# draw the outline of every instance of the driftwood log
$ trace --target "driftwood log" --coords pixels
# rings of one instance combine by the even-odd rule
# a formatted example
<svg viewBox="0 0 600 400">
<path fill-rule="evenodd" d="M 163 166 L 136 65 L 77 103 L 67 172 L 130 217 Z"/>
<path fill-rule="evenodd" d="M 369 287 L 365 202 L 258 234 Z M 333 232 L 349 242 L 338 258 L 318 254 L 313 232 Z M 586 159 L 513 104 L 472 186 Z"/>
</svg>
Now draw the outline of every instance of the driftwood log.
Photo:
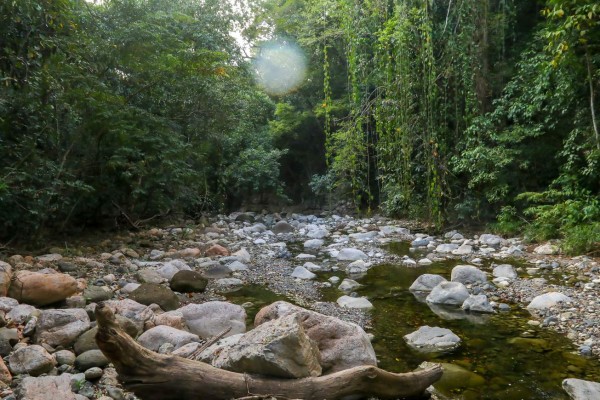
<svg viewBox="0 0 600 400">
<path fill-rule="evenodd" d="M 347 398 L 374 397 L 381 399 L 402 399 L 422 396 L 427 387 L 438 380 L 442 374 L 442 369 L 438 366 L 414 372 L 397 374 L 385 371 L 373 366 L 360 366 L 324 376 L 299 379 L 282 379 L 237 373 L 215 368 L 205 363 L 176 356 L 164 355 L 153 352 L 136 343 L 116 322 L 113 312 L 107 305 L 99 304 L 95 310 L 98 327 L 96 338 L 98 346 L 115 367 L 119 378 L 125 389 L 133 392 L 143 400 L 224 400 L 240 398 L 255 399 L 271 398 L 282 399 L 327 400 Z"/>
</svg>

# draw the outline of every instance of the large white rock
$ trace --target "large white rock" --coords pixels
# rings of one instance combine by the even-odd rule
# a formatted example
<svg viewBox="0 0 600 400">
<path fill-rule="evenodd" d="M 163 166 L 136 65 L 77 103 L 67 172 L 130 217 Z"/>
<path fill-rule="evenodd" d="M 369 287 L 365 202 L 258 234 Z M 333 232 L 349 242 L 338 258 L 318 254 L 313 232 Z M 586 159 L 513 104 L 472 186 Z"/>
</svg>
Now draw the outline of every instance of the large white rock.
<svg viewBox="0 0 600 400">
<path fill-rule="evenodd" d="M 302 266 L 297 266 L 299 267 L 296 267 L 291 275 L 292 277 L 305 280 L 311 280 L 315 278 L 316 278 L 316 274 L 313 273 L 307 269 Z"/>
<path fill-rule="evenodd" d="M 464 310 L 472 311 L 476 312 L 493 313 L 495 312 L 486 295 L 483 294 L 479 295 L 470 295 L 463 303 L 461 308 Z"/>
<path fill-rule="evenodd" d="M 430 293 L 426 298 L 426 302 L 437 304 L 458 305 L 462 305 L 465 300 L 469 297 L 469 292 L 463 284 L 459 282 L 442 282 L 435 287 L 434 287 Z"/>
<path fill-rule="evenodd" d="M 342 282 L 338 287 L 338 289 L 342 291 L 347 292 L 354 290 L 362 286 L 362 285 L 357 282 L 354 280 L 347 278 L 342 281 Z"/>
<path fill-rule="evenodd" d="M 320 227 L 317 228 L 309 230 L 306 236 L 313 239 L 322 239 L 328 236 L 329 236 L 329 232 L 327 229 Z"/>
<path fill-rule="evenodd" d="M 349 274 L 363 274 L 367 272 L 368 270 L 369 264 L 366 263 L 362 260 L 356 260 L 348 265 L 346 268 L 346 272 Z"/>
<path fill-rule="evenodd" d="M 337 259 L 343 261 L 349 261 L 364 260 L 368 259 L 368 257 L 365 253 L 358 249 L 352 248 L 345 248 L 341 250 L 340 250 L 338 254 L 337 255 Z"/>
<path fill-rule="evenodd" d="M 472 246 L 467 244 L 462 243 L 464 244 L 461 245 L 456 249 L 452 251 L 452 254 L 461 256 L 464 255 L 468 255 L 472 253 L 473 251 Z"/>
<path fill-rule="evenodd" d="M 312 272 L 318 271 L 322 271 L 323 269 L 322 267 L 318 265 L 311 262 L 306 262 L 303 266 L 303 267 Z"/>
<path fill-rule="evenodd" d="M 493 273 L 492 271 L 494 277 L 501 278 L 515 279 L 518 277 L 517 273 L 512 265 L 508 264 L 503 264 L 495 267 L 494 266 Z"/>
<path fill-rule="evenodd" d="M 372 304 L 367 298 L 363 297 L 353 297 L 345 295 L 337 299 L 337 304 L 344 308 L 367 309 L 373 308 Z"/>
<path fill-rule="evenodd" d="M 509 242 L 499 236 L 491 234 L 482 234 L 479 238 L 479 242 L 486 245 L 497 249 L 507 244 Z"/>
<path fill-rule="evenodd" d="M 323 246 L 324 244 L 324 240 L 320 239 L 310 239 L 306 241 L 305 241 L 303 245 L 305 249 L 317 249 Z"/>
<path fill-rule="evenodd" d="M 353 240 L 359 242 L 366 242 L 371 241 L 380 235 L 377 231 L 371 231 L 369 232 L 363 232 L 350 234 L 349 237 Z"/>
<path fill-rule="evenodd" d="M 325 374 L 363 365 L 377 365 L 376 356 L 368 336 L 362 328 L 358 325 L 302 308 L 283 301 L 278 301 L 260 310 L 255 319 L 256 326 L 271 320 L 295 313 L 299 313 L 301 323 L 309 337 L 317 342 L 321 355 L 321 365 Z"/>
<path fill-rule="evenodd" d="M 550 292 L 535 297 L 526 308 L 530 311 L 543 310 L 556 306 L 558 303 L 565 302 L 570 302 L 571 298 L 559 292 Z"/>
<path fill-rule="evenodd" d="M 223 350 L 219 356 L 213 361 L 213 366 L 219 368 L 237 372 L 250 373 L 286 378 L 300 378 L 320 375 L 322 371 L 319 361 L 320 355 L 317 343 L 309 338 L 300 322 L 298 313 L 264 323 L 243 335 L 238 342 Z"/>
<path fill-rule="evenodd" d="M 456 244 L 453 244 L 449 243 L 451 244 L 440 244 L 436 247 L 435 251 L 439 253 L 450 253 L 453 251 L 458 249 L 460 247 Z"/>
<path fill-rule="evenodd" d="M 409 288 L 410 291 L 426 292 L 430 292 L 434 287 L 443 282 L 447 282 L 447 280 L 440 275 L 432 274 L 423 274 L 417 278 Z"/>
<path fill-rule="evenodd" d="M 226 266 L 233 272 L 244 271 L 248 271 L 249 269 L 247 265 L 241 262 L 236 260 Z"/>
<path fill-rule="evenodd" d="M 451 282 L 459 282 L 464 284 L 473 283 L 483 283 L 487 281 L 487 277 L 486 273 L 480 270 L 476 267 L 468 265 L 458 265 L 452 269 L 451 276 Z"/>
<path fill-rule="evenodd" d="M 446 353 L 455 350 L 460 345 L 461 339 L 451 331 L 448 329 L 437 327 L 422 326 L 416 331 L 404 336 L 404 339 L 407 343 L 407 345 L 416 350 L 422 352 Z"/>
<path fill-rule="evenodd" d="M 245 263 L 249 263 L 251 260 L 251 256 L 245 247 L 233 253 L 232 256 L 236 257 L 240 262 Z"/>
<path fill-rule="evenodd" d="M 182 314 L 190 331 L 202 338 L 209 338 L 215 336 L 227 328 L 231 327 L 233 329 L 225 336 L 229 336 L 246 332 L 246 327 L 245 322 L 246 316 L 246 312 L 241 306 L 221 301 L 213 301 L 200 304 L 189 304 L 178 309 Z"/>
<path fill-rule="evenodd" d="M 66 348 L 72 345 L 79 336 L 90 328 L 90 320 L 87 313 L 84 309 L 48 309 L 41 312 L 37 322 L 35 338 L 36 343 L 45 343 L 53 347 L 62 346 Z"/>
<path fill-rule="evenodd" d="M 192 270 L 184 261 L 180 260 L 173 260 L 166 263 L 162 266 L 157 269 L 157 273 L 165 279 L 170 280 L 178 272 L 184 270 Z"/>
<path fill-rule="evenodd" d="M 573 400 L 585 400 L 600 399 L 600 383 L 578 379 L 570 378 L 563 380 L 562 385 L 563 388 L 571 398 Z"/>
<path fill-rule="evenodd" d="M 177 349 L 191 342 L 198 342 L 201 340 L 197 335 L 168 326 L 164 325 L 159 325 L 144 332 L 137 340 L 143 347 L 156 352 L 163 343 L 170 343 Z"/>
</svg>

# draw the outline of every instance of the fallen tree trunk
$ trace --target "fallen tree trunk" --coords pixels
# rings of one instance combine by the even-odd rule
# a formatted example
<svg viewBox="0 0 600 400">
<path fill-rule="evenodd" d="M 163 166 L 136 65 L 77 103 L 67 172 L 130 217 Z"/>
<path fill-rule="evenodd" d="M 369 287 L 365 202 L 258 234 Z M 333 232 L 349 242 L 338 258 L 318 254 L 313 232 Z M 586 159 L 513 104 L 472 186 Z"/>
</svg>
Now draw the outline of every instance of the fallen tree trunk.
<svg viewBox="0 0 600 400">
<path fill-rule="evenodd" d="M 96 309 L 96 318 L 99 328 L 96 337 L 97 344 L 104 354 L 115 366 L 120 380 L 126 389 L 132 391 L 143 400 L 169 400 L 230 399 L 241 398 L 256 399 L 272 397 L 279 399 L 329 400 L 350 397 L 376 397 L 382 399 L 410 398 L 423 395 L 424 390 L 441 377 L 442 369 L 438 366 L 419 371 L 398 374 L 385 371 L 373 366 L 360 366 L 324 376 L 299 379 L 280 379 L 237 373 L 215 368 L 205 363 L 174 356 L 159 354 L 146 349 L 134 341 L 116 322 L 112 311 L 107 305 L 99 304 Z"/>
</svg>

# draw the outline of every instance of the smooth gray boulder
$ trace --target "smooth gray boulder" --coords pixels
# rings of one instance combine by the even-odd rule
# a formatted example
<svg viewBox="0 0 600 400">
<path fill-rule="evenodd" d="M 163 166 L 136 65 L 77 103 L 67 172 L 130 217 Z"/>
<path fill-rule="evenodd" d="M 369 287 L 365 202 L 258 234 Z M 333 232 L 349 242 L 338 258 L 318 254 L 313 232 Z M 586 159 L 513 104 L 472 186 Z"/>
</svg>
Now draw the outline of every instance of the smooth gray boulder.
<svg viewBox="0 0 600 400">
<path fill-rule="evenodd" d="M 285 221 L 278 221 L 273 227 L 271 230 L 274 234 L 278 234 L 291 233 L 294 231 L 294 227 L 287 222 Z"/>
<path fill-rule="evenodd" d="M 310 239 L 306 241 L 305 241 L 303 245 L 305 249 L 313 249 L 313 250 L 321 248 L 324 244 L 324 240 L 320 239 Z"/>
<path fill-rule="evenodd" d="M 351 275 L 357 275 L 364 274 L 368 271 L 369 265 L 362 260 L 356 260 L 348 265 L 346 268 L 346 272 Z"/>
<path fill-rule="evenodd" d="M 345 292 L 349 292 L 363 286 L 354 280 L 347 278 L 345 278 L 338 287 L 338 289 Z"/>
<path fill-rule="evenodd" d="M 161 275 L 153 268 L 144 268 L 137 271 L 136 276 L 139 282 L 144 283 L 151 283 L 158 284 L 162 283 L 167 280 Z"/>
<path fill-rule="evenodd" d="M 573 400 L 585 400 L 600 399 L 600 383 L 578 379 L 570 378 L 563 380 L 562 385 L 563 388 L 571 398 Z"/>
<path fill-rule="evenodd" d="M 8 311 L 4 318 L 8 321 L 12 321 L 17 324 L 22 324 L 26 322 L 30 317 L 36 315 L 40 313 L 35 307 L 27 304 L 18 304 Z"/>
<path fill-rule="evenodd" d="M 463 303 L 461 307 L 464 310 L 472 311 L 474 312 L 493 313 L 495 312 L 486 295 L 483 294 L 479 295 L 470 295 Z"/>
<path fill-rule="evenodd" d="M 458 305 L 462 305 L 465 300 L 469 297 L 469 293 L 466 287 L 461 282 L 442 282 L 432 289 L 432 290 L 426 298 L 426 302 L 437 304 Z"/>
<path fill-rule="evenodd" d="M 204 292 L 208 283 L 207 278 L 203 277 L 199 272 L 195 271 L 189 271 L 183 270 L 176 273 L 171 280 L 169 284 L 170 288 L 174 291 L 182 293 L 197 292 Z"/>
<path fill-rule="evenodd" d="M 299 321 L 299 317 L 296 313 L 285 317 L 264 323 L 243 335 L 236 344 L 224 349 L 218 357 L 213 361 L 213 365 L 218 368 L 239 372 L 259 374 L 283 378 L 300 378 L 321 375 L 320 355 L 317 343 L 310 339 Z"/>
<path fill-rule="evenodd" d="M 453 351 L 460 345 L 461 339 L 450 330 L 445 328 L 436 327 L 422 326 L 416 331 L 404 336 L 404 339 L 408 346 L 420 352 L 433 353 L 447 353 Z"/>
<path fill-rule="evenodd" d="M 559 292 L 550 292 L 538 296 L 533 299 L 527 307 L 530 312 L 538 310 L 545 310 L 551 308 L 555 306 L 559 303 L 567 303 L 573 301 L 569 297 Z"/>
<path fill-rule="evenodd" d="M 163 310 L 168 311 L 174 310 L 178 308 L 180 304 L 179 298 L 177 296 L 172 290 L 163 285 L 151 283 L 143 283 L 136 289 L 129 294 L 129 298 L 137 302 L 148 306 L 152 304 L 158 304 Z"/>
<path fill-rule="evenodd" d="M 237 286 L 241 286 L 245 283 L 240 279 L 236 278 L 223 278 L 215 281 L 216 285 L 220 287 L 221 290 L 229 290 L 232 288 L 239 287 Z"/>
<path fill-rule="evenodd" d="M 295 278 L 306 280 L 311 280 L 315 278 L 316 278 L 316 274 L 315 274 L 311 272 L 307 269 L 302 266 L 297 266 L 299 267 L 296 267 L 291 275 L 294 279 Z"/>
<path fill-rule="evenodd" d="M 318 265 L 311 262 L 307 262 L 302 266 L 311 272 L 315 272 L 324 270 L 324 268 Z"/>
<path fill-rule="evenodd" d="M 110 362 L 100 349 L 95 349 L 93 350 L 89 350 L 77 356 L 75 360 L 75 367 L 82 372 L 90 368 L 97 367 L 103 368 L 107 366 Z"/>
<path fill-rule="evenodd" d="M 451 282 L 459 282 L 464 284 L 475 283 L 484 283 L 487 281 L 487 277 L 486 273 L 474 266 L 468 265 L 458 265 L 452 269 L 451 276 Z"/>
<path fill-rule="evenodd" d="M 439 253 L 450 253 L 453 251 L 458 249 L 459 247 L 459 245 L 450 243 L 451 244 L 440 244 L 436 247 L 435 251 Z"/>
<path fill-rule="evenodd" d="M 37 322 L 36 332 L 34 338 L 36 343 L 45 343 L 53 347 L 62 346 L 66 348 L 71 346 L 81 334 L 90 329 L 90 320 L 87 312 L 83 309 L 49 309 L 42 311 Z"/>
<path fill-rule="evenodd" d="M 19 304 L 18 301 L 12 298 L 8 297 L 0 297 L 0 311 L 7 313 L 10 311 Z"/>
<path fill-rule="evenodd" d="M 345 248 L 341 250 L 340 250 L 338 254 L 337 255 L 337 259 L 341 261 L 349 261 L 364 260 L 368 259 L 368 256 L 362 251 L 358 249 L 352 248 Z"/>
<path fill-rule="evenodd" d="M 55 359 L 59 366 L 60 365 L 74 365 L 76 357 L 76 355 L 72 352 L 68 350 L 61 350 L 54 353 L 54 355 Z"/>
<path fill-rule="evenodd" d="M 411 242 L 411 246 L 414 247 L 425 247 L 429 244 L 431 240 L 427 238 L 417 238 Z"/>
<path fill-rule="evenodd" d="M 322 239 L 328 236 L 329 236 L 329 231 L 326 229 L 322 227 L 316 227 L 312 229 L 311 229 L 307 232 L 306 236 L 313 239 Z"/>
<path fill-rule="evenodd" d="M 261 309 L 255 319 L 255 327 L 266 322 L 295 313 L 299 314 L 301 323 L 309 337 L 317 343 L 321 354 L 321 364 L 324 374 L 331 373 L 361 365 L 377 365 L 376 356 L 368 335 L 361 327 L 355 324 L 299 307 L 283 301 L 279 301 Z"/>
<path fill-rule="evenodd" d="M 249 263 L 251 260 L 251 256 L 247 250 L 246 248 L 241 248 L 241 249 L 233 253 L 232 252 L 232 256 L 242 263 Z"/>
<path fill-rule="evenodd" d="M 56 362 L 52 355 L 47 352 L 42 346 L 36 345 L 29 346 L 23 347 L 15 351 L 9 356 L 8 363 L 8 367 L 13 374 L 28 374 L 35 377 L 48 372 L 54 368 Z"/>
<path fill-rule="evenodd" d="M 369 232 L 362 232 L 350 234 L 349 237 L 353 240 L 359 242 L 366 242 L 371 241 L 379 236 L 379 232 L 377 231 L 371 231 Z"/>
<path fill-rule="evenodd" d="M 227 267 L 233 272 L 244 271 L 248 271 L 249 269 L 247 265 L 237 260 L 227 265 Z"/>
<path fill-rule="evenodd" d="M 447 282 L 447 280 L 441 276 L 436 274 L 423 274 L 417 278 L 409 288 L 410 291 L 417 292 L 430 292 L 434 287 L 443 282 Z"/>
<path fill-rule="evenodd" d="M 337 303 L 340 307 L 344 308 L 365 309 L 369 309 L 374 308 L 372 304 L 367 298 L 363 297 L 353 297 L 345 295 L 337 299 Z"/>
<path fill-rule="evenodd" d="M 517 273 L 512 265 L 508 264 L 500 264 L 502 265 L 498 265 L 494 268 L 492 273 L 494 277 L 498 278 L 502 278 L 515 279 L 518 277 Z"/>
<path fill-rule="evenodd" d="M 165 343 L 169 343 L 173 345 L 175 350 L 186 344 L 193 342 L 199 342 L 200 338 L 195 334 L 164 325 L 160 325 L 148 330 L 138 337 L 137 341 L 144 347 L 153 351 L 158 351 L 159 347 Z"/>
<path fill-rule="evenodd" d="M 480 243 L 488 246 L 497 249 L 507 244 L 509 242 L 499 236 L 491 234 L 482 234 L 478 239 Z"/>
<path fill-rule="evenodd" d="M 209 338 L 215 336 L 228 327 L 233 329 L 225 336 L 229 336 L 246 332 L 246 327 L 245 323 L 246 317 L 246 313 L 243 307 L 226 302 L 218 301 L 212 301 L 200 304 L 189 304 L 177 310 L 181 312 L 190 332 L 195 334 L 202 338 Z"/>
<path fill-rule="evenodd" d="M 172 260 L 159 267 L 156 271 L 158 274 L 167 280 L 169 280 L 178 272 L 184 270 L 192 270 L 184 261 L 180 260 Z"/>
<path fill-rule="evenodd" d="M 456 249 L 451 252 L 454 255 L 462 256 L 463 255 L 468 255 L 472 253 L 473 253 L 473 249 L 471 245 L 465 244 L 464 243 L 461 245 Z"/>
<path fill-rule="evenodd" d="M 29 377 L 24 378 L 20 383 L 15 392 L 18 399 L 23 400 L 78 400 L 82 398 L 72 392 L 72 387 L 76 382 L 76 375 L 65 373 L 58 376 Z"/>
</svg>

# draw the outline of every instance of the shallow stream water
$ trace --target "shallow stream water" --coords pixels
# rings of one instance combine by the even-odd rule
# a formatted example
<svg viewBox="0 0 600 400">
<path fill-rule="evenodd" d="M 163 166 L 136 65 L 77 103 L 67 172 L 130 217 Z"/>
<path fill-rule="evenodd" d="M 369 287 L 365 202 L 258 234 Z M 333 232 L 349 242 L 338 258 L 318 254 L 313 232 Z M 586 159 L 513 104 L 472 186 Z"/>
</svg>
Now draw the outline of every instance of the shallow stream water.
<svg viewBox="0 0 600 400">
<path fill-rule="evenodd" d="M 394 372 L 404 372 L 415 369 L 424 361 L 444 363 L 445 375 L 435 386 L 440 393 L 450 399 L 485 399 L 514 400 L 569 399 L 561 387 L 563 378 L 577 378 L 600 382 L 600 363 L 597 359 L 581 357 L 567 338 L 548 329 L 532 326 L 527 323 L 531 318 L 528 312 L 515 304 L 511 304 L 511 311 L 498 313 L 493 315 L 461 312 L 459 308 L 432 307 L 409 292 L 408 288 L 419 275 L 426 273 L 439 274 L 449 279 L 451 269 L 460 262 L 456 260 L 445 260 L 426 267 L 410 268 L 399 265 L 384 264 L 371 268 L 366 276 L 356 280 L 364 286 L 356 290 L 358 295 L 368 297 L 375 307 L 371 310 L 373 343 L 381 367 Z M 441 355 L 428 355 L 414 351 L 405 344 L 403 336 L 425 325 L 449 328 L 462 339 L 461 346 L 451 354 Z M 230 300 L 239 304 L 246 302 L 254 303 L 249 310 L 249 320 L 261 306 L 284 298 L 265 289 L 253 286 L 227 295 Z M 332 288 L 323 291 L 324 300 L 334 301 L 344 293 Z M 392 245 L 389 250 L 401 255 L 409 253 L 407 243 Z M 344 279 L 345 272 L 321 273 L 318 280 L 325 280 L 334 274 Z"/>
</svg>

